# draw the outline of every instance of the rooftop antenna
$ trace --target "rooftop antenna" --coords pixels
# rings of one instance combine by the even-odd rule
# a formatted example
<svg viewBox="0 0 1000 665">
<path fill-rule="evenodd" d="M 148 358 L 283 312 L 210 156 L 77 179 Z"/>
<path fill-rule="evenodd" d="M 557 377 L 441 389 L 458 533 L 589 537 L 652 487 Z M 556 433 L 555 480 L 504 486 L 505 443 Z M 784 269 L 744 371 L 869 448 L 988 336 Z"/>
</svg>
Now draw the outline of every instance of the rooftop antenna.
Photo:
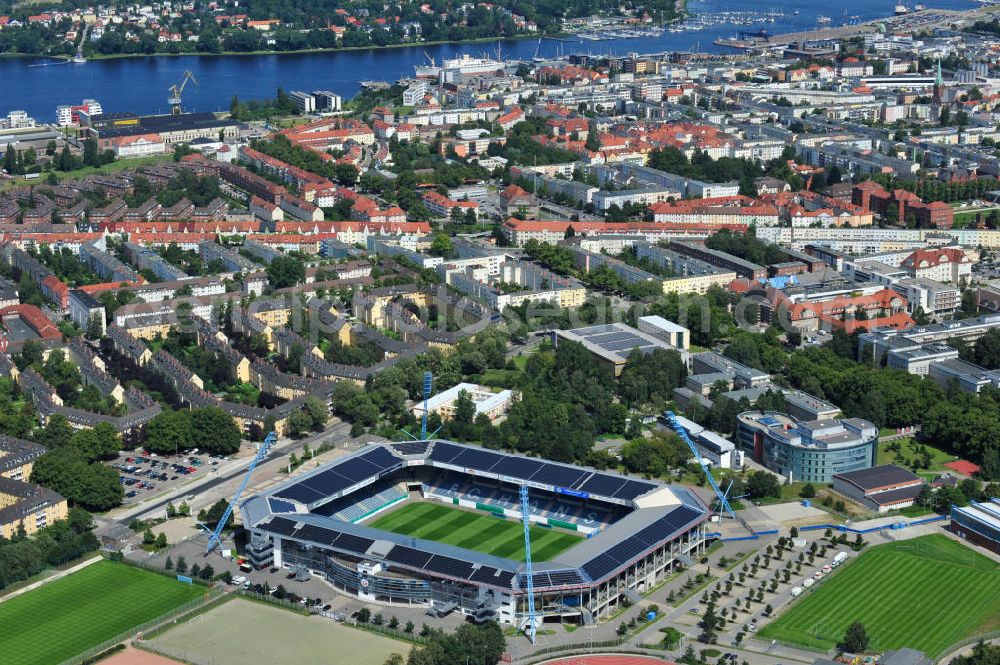
<svg viewBox="0 0 1000 665">
<path fill-rule="evenodd" d="M 267 455 L 276 440 L 276 434 L 273 430 L 265 438 L 251 462 L 241 484 L 209 538 L 205 553 L 205 557 L 213 550 L 216 545 L 221 545 L 221 533 L 241 495 L 247 486 L 250 478 L 255 468 Z"/>
</svg>

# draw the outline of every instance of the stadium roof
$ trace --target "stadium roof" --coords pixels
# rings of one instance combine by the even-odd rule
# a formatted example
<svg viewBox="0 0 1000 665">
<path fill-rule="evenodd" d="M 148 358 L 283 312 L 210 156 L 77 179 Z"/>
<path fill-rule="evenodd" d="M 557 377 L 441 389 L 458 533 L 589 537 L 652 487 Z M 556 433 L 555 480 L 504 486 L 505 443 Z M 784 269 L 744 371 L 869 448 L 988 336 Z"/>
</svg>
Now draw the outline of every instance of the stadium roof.
<svg viewBox="0 0 1000 665">
<path fill-rule="evenodd" d="M 475 446 L 440 440 L 374 444 L 283 483 L 242 503 L 240 508 L 245 526 L 286 538 L 307 542 L 358 557 L 385 561 L 389 565 L 463 581 L 517 589 L 526 587 L 521 563 L 462 548 L 385 531 L 310 512 L 405 467 L 428 466 L 514 484 L 525 484 L 546 491 L 582 499 L 592 498 L 634 509 L 627 516 L 548 561 L 535 564 L 535 588 L 588 586 L 623 569 L 676 534 L 700 523 L 708 515 L 704 504 L 688 490 L 652 481 L 636 480 L 617 473 L 486 450 Z"/>
</svg>

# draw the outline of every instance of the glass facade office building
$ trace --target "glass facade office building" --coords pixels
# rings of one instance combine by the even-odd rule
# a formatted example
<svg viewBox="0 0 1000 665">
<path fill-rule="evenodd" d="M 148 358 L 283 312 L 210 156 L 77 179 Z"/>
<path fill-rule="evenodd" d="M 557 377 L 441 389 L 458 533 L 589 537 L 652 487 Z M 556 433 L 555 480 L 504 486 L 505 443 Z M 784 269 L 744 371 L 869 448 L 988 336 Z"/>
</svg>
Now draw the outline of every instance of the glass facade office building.
<svg viewBox="0 0 1000 665">
<path fill-rule="evenodd" d="M 829 483 L 836 474 L 872 467 L 876 462 L 878 429 L 872 422 L 856 418 L 800 421 L 784 413 L 751 411 L 740 414 L 738 418 L 737 445 L 759 463 L 793 482 L 797 481 Z"/>
</svg>

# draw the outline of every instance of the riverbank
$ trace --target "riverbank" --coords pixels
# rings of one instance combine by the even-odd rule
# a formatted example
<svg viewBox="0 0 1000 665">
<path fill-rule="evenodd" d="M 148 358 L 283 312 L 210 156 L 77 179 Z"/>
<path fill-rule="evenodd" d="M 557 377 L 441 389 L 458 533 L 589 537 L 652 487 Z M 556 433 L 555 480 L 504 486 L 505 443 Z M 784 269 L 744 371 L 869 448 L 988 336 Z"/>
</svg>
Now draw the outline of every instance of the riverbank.
<svg viewBox="0 0 1000 665">
<path fill-rule="evenodd" d="M 486 44 L 509 41 L 519 41 L 539 39 L 554 41 L 578 43 L 577 32 L 560 32 L 550 34 L 526 33 L 509 36 L 471 39 L 427 41 L 395 44 L 362 46 L 301 49 L 284 51 L 270 50 L 260 50 L 243 52 L 223 51 L 216 53 L 189 52 L 181 53 L 171 53 L 157 52 L 151 53 L 85 54 L 88 61 L 94 61 L 154 57 L 213 57 L 321 54 L 343 52 L 358 52 L 408 48 L 424 48 L 449 45 L 463 45 Z M 75 54 L 65 55 L 52 55 L 9 53 L 0 53 L 0 57 L 21 58 L 36 58 L 63 61 L 71 61 Z M 690 16 L 687 10 L 687 0 L 675 0 L 676 17 L 672 20 L 663 22 L 662 25 L 669 25 Z"/>
<path fill-rule="evenodd" d="M 576 39 L 577 34 L 569 31 L 545 35 L 529 34 L 516 35 L 500 38 L 483 38 L 463 40 L 450 40 L 392 44 L 381 46 L 372 45 L 368 46 L 303 49 L 283 51 L 267 50 L 260 50 L 243 52 L 223 51 L 216 53 L 188 52 L 184 53 L 165 53 L 161 52 L 147 53 L 92 54 L 86 56 L 88 61 L 120 60 L 137 58 L 226 57 L 241 56 L 254 57 L 275 55 L 280 56 L 287 55 L 291 56 L 388 50 L 392 49 L 419 48 L 453 45 L 493 44 L 499 42 L 522 41 L 538 39 L 577 44 L 583 44 Z M 8 53 L 0 53 L 1 58 L 34 58 L 70 62 L 75 55 L 51 55 Z M 678 0 L 678 5 L 683 5 L 685 0 Z"/>
</svg>

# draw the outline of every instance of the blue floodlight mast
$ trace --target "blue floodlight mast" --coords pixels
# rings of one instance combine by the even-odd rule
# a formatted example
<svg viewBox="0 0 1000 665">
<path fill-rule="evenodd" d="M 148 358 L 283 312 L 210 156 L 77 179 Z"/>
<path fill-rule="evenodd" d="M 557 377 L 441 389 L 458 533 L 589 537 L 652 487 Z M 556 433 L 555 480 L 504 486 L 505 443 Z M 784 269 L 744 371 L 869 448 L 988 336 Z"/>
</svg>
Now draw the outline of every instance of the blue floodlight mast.
<svg viewBox="0 0 1000 665">
<path fill-rule="evenodd" d="M 726 493 L 722 492 L 711 473 L 709 468 L 694 442 L 690 438 L 686 430 L 677 419 L 675 415 L 672 411 L 666 411 L 665 415 L 672 428 L 687 445 L 697 460 L 701 467 L 703 472 L 714 491 L 718 499 L 720 507 L 720 515 L 723 510 L 729 514 L 734 520 L 739 521 L 731 507 L 727 498 Z"/>
<path fill-rule="evenodd" d="M 520 487 L 521 510 L 524 533 L 527 588 L 528 622 L 525 631 L 533 645 L 536 641 L 535 616 L 535 605 L 530 536 L 530 507 L 528 486 L 525 484 Z"/>
<path fill-rule="evenodd" d="M 423 376 L 423 387 L 424 407 L 421 424 L 421 441 L 427 441 L 428 410 L 429 399 L 432 389 L 432 374 L 430 371 L 426 371 Z"/>
<path fill-rule="evenodd" d="M 206 556 L 213 550 L 216 544 L 221 545 L 220 535 L 223 529 L 242 493 L 244 491 L 255 468 L 265 457 L 276 440 L 276 434 L 272 431 L 265 438 L 251 462 L 244 477 L 242 482 L 219 522 L 210 536 L 205 553 Z"/>
</svg>

